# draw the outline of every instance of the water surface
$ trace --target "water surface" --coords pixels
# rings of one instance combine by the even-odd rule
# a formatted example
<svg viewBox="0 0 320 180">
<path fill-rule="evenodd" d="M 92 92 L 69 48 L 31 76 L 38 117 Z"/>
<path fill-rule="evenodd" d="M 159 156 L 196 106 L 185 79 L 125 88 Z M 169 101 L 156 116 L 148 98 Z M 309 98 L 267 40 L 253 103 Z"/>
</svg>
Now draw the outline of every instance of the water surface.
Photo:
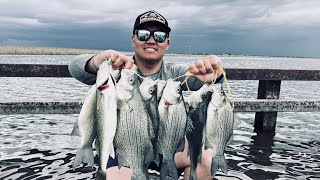
<svg viewBox="0 0 320 180">
<path fill-rule="evenodd" d="M 275 137 L 253 133 L 254 113 L 243 112 L 238 114 L 241 118 L 241 125 L 234 130 L 234 142 L 226 148 L 226 158 L 228 162 L 229 170 L 227 177 L 219 171 L 215 179 L 320 179 L 320 112 L 290 112 L 278 113 L 276 132 Z M 74 170 L 72 168 L 72 163 L 80 142 L 79 137 L 70 136 L 73 125 L 79 114 L 14 114 L 12 115 L 0 115 L 0 179 L 92 179 L 97 168 L 80 167 Z M 1 91 L 0 101 L 81 101 L 90 87 L 70 78 L 10 78 L 0 77 Z M 230 68 L 255 68 L 300 69 L 320 69 L 320 59 L 294 58 L 250 57 L 222 57 L 224 66 Z M 282 81 L 280 99 L 320 99 L 319 91 L 320 87 L 319 82 L 307 81 Z M 2 55 L 0 59 L 0 63 L 20 63 L 69 64 L 73 56 L 34 56 L 28 55 L 24 56 Z M 254 99 L 257 97 L 258 81 L 230 81 L 230 85 L 234 97 Z M 203 56 L 166 56 L 166 60 L 178 63 L 190 63 Z M 150 171 L 153 179 L 158 179 L 158 172 Z"/>
</svg>

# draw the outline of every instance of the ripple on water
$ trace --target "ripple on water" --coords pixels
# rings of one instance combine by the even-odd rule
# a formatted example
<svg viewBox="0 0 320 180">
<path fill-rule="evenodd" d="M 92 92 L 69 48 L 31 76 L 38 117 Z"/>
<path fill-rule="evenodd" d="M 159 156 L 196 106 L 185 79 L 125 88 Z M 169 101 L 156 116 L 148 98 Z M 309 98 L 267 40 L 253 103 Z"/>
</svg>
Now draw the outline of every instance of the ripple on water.
<svg viewBox="0 0 320 180">
<path fill-rule="evenodd" d="M 13 116 L 0 116 L 3 121 L 0 122 L 1 126 L 5 127 L 4 131 L 0 132 L 2 137 L 6 137 L 5 140 L 0 139 L 0 142 L 8 142 L 0 145 L 1 150 L 0 173 L 0 179 L 28 179 L 32 178 L 67 179 L 93 179 L 97 166 L 93 168 L 83 167 L 72 170 L 72 162 L 80 141 L 79 137 L 73 137 L 69 135 L 74 123 L 77 119 L 77 115 L 26 115 L 26 119 L 20 117 L 18 121 Z M 240 114 L 242 122 L 238 128 L 234 131 L 234 142 L 226 148 L 226 157 L 229 168 L 229 174 L 226 176 L 219 171 L 214 179 L 263 179 L 267 177 L 273 179 L 301 177 L 306 178 L 317 177 L 320 172 L 319 166 L 320 162 L 319 150 L 320 144 L 318 140 L 304 141 L 298 141 L 297 137 L 294 142 L 287 138 L 288 134 L 280 128 L 280 133 L 275 136 L 266 136 L 257 134 L 253 132 L 252 121 L 252 114 Z M 152 174 L 152 179 L 158 179 L 158 174 Z M 15 128 L 6 128 L 11 124 L 15 124 Z M 22 125 L 24 123 L 24 129 L 15 130 Z M 49 122 L 55 120 L 54 124 Z"/>
</svg>

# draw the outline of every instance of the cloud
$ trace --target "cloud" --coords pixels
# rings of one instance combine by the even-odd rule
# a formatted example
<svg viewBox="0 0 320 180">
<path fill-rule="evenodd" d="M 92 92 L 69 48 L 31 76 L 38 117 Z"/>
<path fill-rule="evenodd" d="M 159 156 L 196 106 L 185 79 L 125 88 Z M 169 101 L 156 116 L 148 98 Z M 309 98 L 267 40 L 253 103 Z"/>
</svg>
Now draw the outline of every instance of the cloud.
<svg viewBox="0 0 320 180">
<path fill-rule="evenodd" d="M 281 1 L 271 0 L 256 1 L 250 0 L 205 0 L 201 1 L 185 0 L 165 0 L 161 1 L 155 0 L 146 1 L 138 0 L 133 1 L 123 0 L 53 0 L 49 1 L 37 0 L 20 1 L 16 0 L 0 1 L 0 42 L 4 43 L 25 42 L 33 42 L 41 44 L 53 44 L 57 46 L 84 47 L 82 48 L 98 47 L 103 48 L 107 46 L 111 48 L 119 47 L 123 50 L 132 50 L 130 43 L 130 37 L 134 21 L 137 15 L 151 9 L 156 10 L 167 18 L 172 29 L 172 44 L 171 51 L 189 51 L 191 46 L 185 44 L 192 44 L 195 51 L 210 51 L 247 52 L 254 54 L 260 53 L 265 54 L 286 55 L 277 50 L 277 43 L 289 56 L 292 47 L 290 43 L 306 43 L 306 46 L 319 46 L 319 35 L 314 30 L 320 28 L 320 1 L 316 0 L 305 1 L 301 0 L 285 0 Z M 303 55 L 311 52 L 302 45 L 293 47 L 295 51 L 300 48 Z M 310 54 L 320 56 L 320 52 L 314 52 Z M 112 38 L 112 42 L 107 41 Z"/>
<path fill-rule="evenodd" d="M 5 39 L 7 40 L 0 41 L 0 45 L 6 45 L 10 44 L 8 45 L 24 46 L 37 46 L 41 45 L 41 44 L 45 46 L 46 45 L 45 43 L 40 41 L 29 40 L 13 39 Z"/>
</svg>

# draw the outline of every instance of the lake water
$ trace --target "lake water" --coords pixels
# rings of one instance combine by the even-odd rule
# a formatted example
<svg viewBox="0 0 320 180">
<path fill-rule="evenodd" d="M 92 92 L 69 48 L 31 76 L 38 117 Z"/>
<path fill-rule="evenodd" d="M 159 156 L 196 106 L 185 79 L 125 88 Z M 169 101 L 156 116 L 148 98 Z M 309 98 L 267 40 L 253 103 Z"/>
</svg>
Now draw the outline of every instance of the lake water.
<svg viewBox="0 0 320 180">
<path fill-rule="evenodd" d="M 241 125 L 234 130 L 234 142 L 226 148 L 226 157 L 229 168 L 228 176 L 217 172 L 215 179 L 320 179 L 320 112 L 278 113 L 276 132 L 275 136 L 259 135 L 253 132 L 254 113 L 241 112 L 237 114 L 241 117 Z M 0 115 L 0 179 L 92 179 L 97 167 L 96 165 L 94 169 L 83 167 L 72 170 L 72 163 L 80 141 L 79 137 L 71 137 L 70 133 L 73 127 L 73 123 L 77 120 L 78 114 L 15 114 L 11 115 Z M 1 90 L 0 101 L 81 101 L 90 87 L 71 78 L 10 78 L 0 77 Z M 320 70 L 320 59 L 296 58 L 252 57 L 229 57 L 222 57 L 224 67 L 231 68 L 254 68 L 301 69 Z M 320 99 L 320 82 L 308 81 L 282 81 L 280 99 Z M 0 55 L 0 63 L 68 64 L 74 56 L 40 56 Z M 229 81 L 234 98 L 257 98 L 258 81 Z M 165 59 L 178 63 L 190 63 L 203 56 L 166 56 Z M 150 172 L 153 179 L 158 179 L 158 172 Z"/>
</svg>

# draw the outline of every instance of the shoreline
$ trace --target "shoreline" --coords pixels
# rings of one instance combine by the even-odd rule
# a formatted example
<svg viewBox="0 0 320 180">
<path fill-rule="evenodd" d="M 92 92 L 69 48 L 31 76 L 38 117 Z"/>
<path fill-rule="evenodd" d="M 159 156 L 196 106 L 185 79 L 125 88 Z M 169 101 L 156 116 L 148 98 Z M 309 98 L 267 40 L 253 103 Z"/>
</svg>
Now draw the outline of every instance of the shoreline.
<svg viewBox="0 0 320 180">
<path fill-rule="evenodd" d="M 66 48 L 48 47 L 26 46 L 18 46 L 4 45 L 0 45 L 0 55 L 70 55 L 91 54 L 96 54 L 102 51 L 104 50 L 92 49 L 88 49 Z M 320 57 L 309 57 L 289 56 L 269 56 L 257 55 L 235 54 L 222 54 L 224 53 L 218 54 L 216 54 L 212 53 L 220 57 L 270 57 L 291 58 L 302 58 L 319 59 Z M 203 56 L 210 55 L 210 53 L 166 53 L 165 57 L 166 56 Z M 126 55 L 131 56 L 135 53 L 134 52 L 122 51 L 118 51 Z"/>
</svg>

